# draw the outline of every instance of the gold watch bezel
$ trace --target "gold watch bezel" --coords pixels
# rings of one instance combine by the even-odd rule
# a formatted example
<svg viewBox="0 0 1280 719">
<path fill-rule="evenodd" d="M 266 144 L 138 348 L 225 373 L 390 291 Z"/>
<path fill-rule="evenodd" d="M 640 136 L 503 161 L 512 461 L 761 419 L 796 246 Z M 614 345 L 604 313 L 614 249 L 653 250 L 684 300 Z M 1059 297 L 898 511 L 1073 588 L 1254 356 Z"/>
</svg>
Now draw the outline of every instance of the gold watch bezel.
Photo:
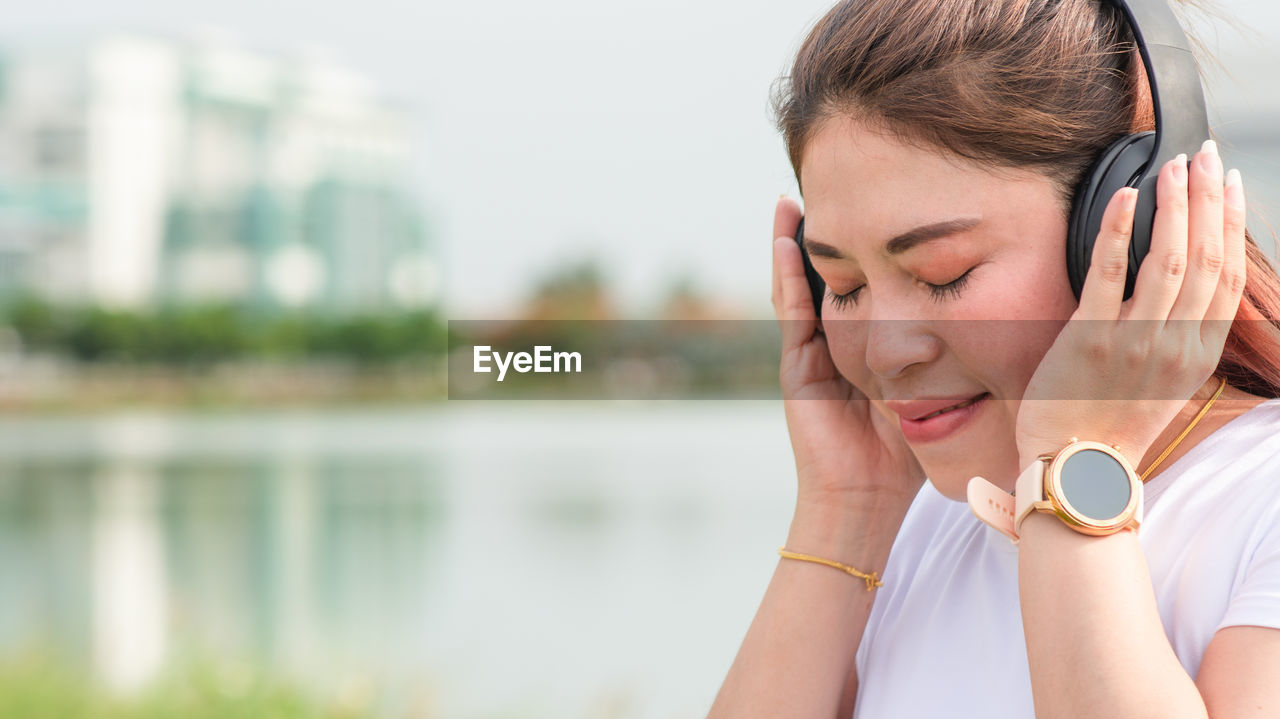
<svg viewBox="0 0 1280 719">
<path fill-rule="evenodd" d="M 1143 484 L 1125 457 L 1116 447 L 1099 442 L 1072 438 L 1072 442 L 1058 452 L 1043 454 L 1037 459 L 1047 460 L 1044 478 L 1044 491 L 1047 501 L 1036 505 L 1035 510 L 1056 514 L 1060 520 L 1076 531 L 1093 536 L 1110 535 L 1133 525 L 1143 488 Z M 1065 497 L 1061 483 L 1061 471 L 1067 460 L 1076 453 L 1086 450 L 1096 450 L 1107 454 L 1118 461 L 1130 482 L 1130 495 L 1128 503 L 1115 517 L 1105 520 L 1098 520 L 1083 514 L 1074 508 Z"/>
</svg>

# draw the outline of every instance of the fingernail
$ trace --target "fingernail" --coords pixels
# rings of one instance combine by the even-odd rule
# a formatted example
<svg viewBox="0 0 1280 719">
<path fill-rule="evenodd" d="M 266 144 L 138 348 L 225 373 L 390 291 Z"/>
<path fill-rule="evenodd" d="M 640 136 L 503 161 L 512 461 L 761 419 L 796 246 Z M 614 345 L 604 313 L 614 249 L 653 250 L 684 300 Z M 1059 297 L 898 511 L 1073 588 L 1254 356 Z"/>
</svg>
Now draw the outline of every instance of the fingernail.
<svg viewBox="0 0 1280 719">
<path fill-rule="evenodd" d="M 1203 172 L 1211 176 L 1220 176 L 1223 170 L 1222 162 L 1218 154 L 1216 142 L 1210 139 L 1205 141 L 1202 146 L 1201 150 L 1196 159 Z"/>
<path fill-rule="evenodd" d="M 1242 180 L 1240 170 L 1233 168 L 1226 174 L 1225 187 L 1242 186 Z"/>
<path fill-rule="evenodd" d="M 1174 158 L 1174 164 L 1173 173 L 1176 180 L 1185 181 L 1187 178 L 1187 155 L 1183 153 Z"/>
</svg>

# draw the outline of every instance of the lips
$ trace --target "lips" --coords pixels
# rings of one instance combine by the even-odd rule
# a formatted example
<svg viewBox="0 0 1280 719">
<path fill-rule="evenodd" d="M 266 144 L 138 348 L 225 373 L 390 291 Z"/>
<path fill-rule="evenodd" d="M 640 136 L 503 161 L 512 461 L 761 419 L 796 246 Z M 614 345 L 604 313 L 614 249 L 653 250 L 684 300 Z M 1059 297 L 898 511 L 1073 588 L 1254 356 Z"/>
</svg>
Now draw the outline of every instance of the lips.
<svg viewBox="0 0 1280 719">
<path fill-rule="evenodd" d="M 885 404 L 889 409 L 905 419 L 916 421 L 920 421 L 929 416 L 942 411 L 952 409 L 969 404 L 980 399 L 990 393 L 984 392 L 976 395 L 956 396 L 931 400 L 886 400 Z"/>
</svg>

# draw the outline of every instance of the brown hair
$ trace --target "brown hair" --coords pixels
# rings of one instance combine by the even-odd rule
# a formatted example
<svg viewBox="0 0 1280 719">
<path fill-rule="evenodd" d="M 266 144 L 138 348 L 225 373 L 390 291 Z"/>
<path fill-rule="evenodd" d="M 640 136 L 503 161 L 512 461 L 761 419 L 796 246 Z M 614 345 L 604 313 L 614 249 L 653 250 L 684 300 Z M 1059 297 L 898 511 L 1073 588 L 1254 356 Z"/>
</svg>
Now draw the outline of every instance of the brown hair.
<svg viewBox="0 0 1280 719">
<path fill-rule="evenodd" d="M 1106 147 L 1127 134 L 1154 129 L 1154 115 L 1147 80 L 1132 35 L 1120 11 L 1109 3 L 1085 0 L 842 0 L 817 22 L 799 48 L 790 76 L 779 78 L 771 102 L 798 183 L 805 145 L 827 119 L 850 116 L 909 144 L 936 149 L 992 167 L 1031 168 L 1046 176 L 1056 189 L 1064 217 L 1070 212 L 1072 197 L 1086 170 Z M 1250 234 L 1246 232 L 1247 278 L 1242 300 L 1216 373 L 1241 390 L 1265 397 L 1280 397 L 1280 278 Z"/>
</svg>

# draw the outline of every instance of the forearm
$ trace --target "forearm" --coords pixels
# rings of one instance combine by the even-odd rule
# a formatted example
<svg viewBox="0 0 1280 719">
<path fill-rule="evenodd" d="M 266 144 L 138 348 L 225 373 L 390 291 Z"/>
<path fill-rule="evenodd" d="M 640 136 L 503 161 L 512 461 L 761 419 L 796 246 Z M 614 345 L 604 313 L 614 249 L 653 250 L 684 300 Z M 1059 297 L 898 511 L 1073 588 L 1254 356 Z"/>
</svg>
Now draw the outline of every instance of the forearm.
<svg viewBox="0 0 1280 719">
<path fill-rule="evenodd" d="M 837 569 L 817 563 L 780 558 L 768 588 L 746 636 L 711 709 L 709 718 L 789 717 L 831 719 L 836 716 L 842 692 L 851 675 L 855 656 L 878 588 L 868 591 L 863 580 Z M 808 507 L 797 508 L 786 543 L 789 550 L 835 560 L 869 573 L 873 571 L 886 583 L 893 580 L 883 574 L 889 551 L 907 507 L 896 503 L 876 508 L 869 507 L 853 513 Z"/>
<path fill-rule="evenodd" d="M 1019 581 L 1020 601 L 1037 719 L 1070 718 L 1085 716 L 1176 718 L 1185 717 L 1206 718 L 1208 712 L 1195 684 L 1179 662 L 1167 638 L 1160 619 L 1146 560 L 1137 536 L 1131 530 L 1096 538 L 1075 532 L 1051 515 L 1033 511 L 1023 522 L 1019 547 Z"/>
</svg>

